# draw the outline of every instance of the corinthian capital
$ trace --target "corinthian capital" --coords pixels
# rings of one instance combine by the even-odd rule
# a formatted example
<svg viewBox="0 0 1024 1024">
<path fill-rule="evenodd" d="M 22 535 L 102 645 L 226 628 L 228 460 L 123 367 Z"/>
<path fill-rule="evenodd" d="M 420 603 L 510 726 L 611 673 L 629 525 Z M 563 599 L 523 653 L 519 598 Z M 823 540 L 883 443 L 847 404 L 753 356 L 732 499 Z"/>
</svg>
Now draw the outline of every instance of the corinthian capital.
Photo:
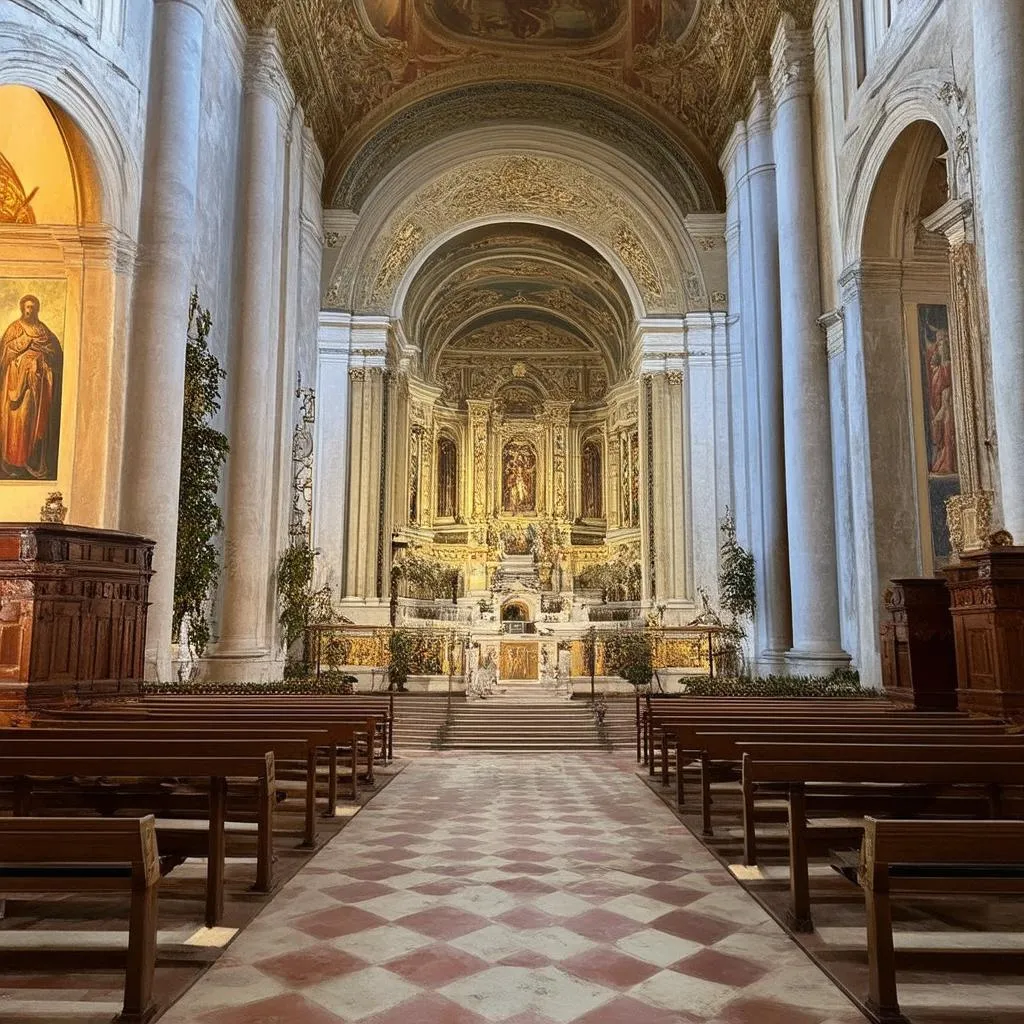
<svg viewBox="0 0 1024 1024">
<path fill-rule="evenodd" d="M 265 95 L 275 102 L 281 123 L 287 124 L 295 99 L 294 94 L 284 67 L 283 53 L 276 29 L 271 28 L 251 33 L 245 54 L 244 89 L 246 95 Z"/>
<path fill-rule="evenodd" d="M 776 106 L 798 96 L 809 96 L 813 87 L 813 48 L 811 34 L 808 30 L 797 28 L 792 16 L 786 15 L 781 19 L 771 47 L 771 86 Z"/>
</svg>

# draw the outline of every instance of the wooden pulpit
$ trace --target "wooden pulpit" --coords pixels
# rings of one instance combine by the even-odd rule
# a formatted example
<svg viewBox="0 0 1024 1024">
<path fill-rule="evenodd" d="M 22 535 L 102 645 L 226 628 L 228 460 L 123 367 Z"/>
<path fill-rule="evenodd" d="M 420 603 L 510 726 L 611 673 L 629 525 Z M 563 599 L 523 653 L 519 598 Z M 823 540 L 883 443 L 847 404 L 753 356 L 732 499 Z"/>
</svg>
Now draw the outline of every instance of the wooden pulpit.
<svg viewBox="0 0 1024 1024">
<path fill-rule="evenodd" d="M 1024 547 L 1008 546 L 963 554 L 959 564 L 946 570 L 954 624 L 960 709 L 1007 718 L 1024 718 Z"/>
<path fill-rule="evenodd" d="M 950 596 L 945 580 L 933 577 L 894 579 L 884 595 L 888 620 L 881 623 L 881 645 L 883 684 L 887 694 L 897 703 L 926 711 L 955 711 L 957 707 L 957 674 L 953 622 L 950 610 Z"/>
<path fill-rule="evenodd" d="M 136 692 L 143 677 L 149 584 L 152 573 L 154 542 L 135 535 L 86 527 L 44 523 L 0 523 L 0 706 L 11 709 L 29 708 L 111 694 Z"/>
</svg>

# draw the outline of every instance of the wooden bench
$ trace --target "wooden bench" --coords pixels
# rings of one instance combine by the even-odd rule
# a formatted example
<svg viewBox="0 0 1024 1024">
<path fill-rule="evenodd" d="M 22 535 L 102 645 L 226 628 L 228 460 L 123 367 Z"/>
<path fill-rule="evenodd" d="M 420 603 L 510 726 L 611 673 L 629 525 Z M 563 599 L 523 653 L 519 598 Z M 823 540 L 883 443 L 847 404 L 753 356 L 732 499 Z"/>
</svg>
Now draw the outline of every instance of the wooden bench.
<svg viewBox="0 0 1024 1024">
<path fill-rule="evenodd" d="M 15 780 L 15 816 L 20 818 L 30 805 L 33 780 L 42 778 L 53 779 L 82 777 L 135 778 L 153 779 L 205 777 L 209 779 L 209 812 L 204 847 L 207 858 L 207 878 L 205 902 L 205 923 L 209 927 L 216 925 L 222 919 L 224 904 L 225 831 L 227 778 L 235 777 L 259 779 L 268 803 L 272 800 L 274 773 L 274 756 L 269 753 L 258 756 L 213 757 L 180 754 L 171 756 L 123 756 L 94 753 L 72 757 L 27 753 L 0 754 L 0 777 Z M 197 838 L 195 831 L 189 830 L 193 841 Z"/>
<path fill-rule="evenodd" d="M 769 783 L 786 785 L 788 789 L 789 878 L 790 902 L 788 922 L 794 931 L 813 931 L 810 907 L 808 834 L 806 785 L 817 783 L 835 783 L 864 786 L 865 803 L 869 804 L 872 794 L 868 784 L 988 787 L 997 796 L 1002 787 L 1024 785 L 1024 756 L 1017 763 L 998 760 L 971 762 L 959 761 L 910 762 L 814 760 L 792 761 L 755 761 L 745 753 L 743 765 L 744 784 Z M 844 821 L 841 826 L 844 832 L 854 828 L 862 828 L 867 811 L 857 821 Z"/>
<path fill-rule="evenodd" d="M 326 729 L 275 726 L 267 725 L 254 728 L 242 725 L 228 726 L 207 722 L 191 724 L 187 722 L 146 719 L 139 721 L 124 717 L 109 720 L 101 718 L 56 720 L 43 720 L 40 725 L 30 729 L 0 730 L 0 738 L 15 740 L 67 737 L 71 738 L 125 740 L 153 738 L 163 740 L 201 740 L 207 744 L 203 751 L 214 755 L 220 742 L 233 741 L 247 742 L 253 740 L 273 752 L 278 762 L 297 761 L 305 764 L 304 787 L 304 821 L 301 843 L 302 848 L 311 849 L 317 845 L 316 810 L 316 774 L 318 749 L 327 745 L 329 735 Z M 331 797 L 336 798 L 336 784 L 334 788 L 329 787 L 325 816 L 332 816 L 335 812 Z"/>
<path fill-rule="evenodd" d="M 943 764 L 992 762 L 1013 764 L 1024 761 L 1024 740 L 1011 736 L 1009 742 L 989 743 L 994 737 L 979 738 L 973 743 L 950 742 L 942 737 L 923 737 L 871 736 L 864 738 L 846 734 L 835 742 L 818 743 L 739 740 L 744 766 L 741 783 L 744 866 L 757 865 L 756 811 L 757 765 L 763 762 L 833 761 L 886 764 L 905 760 L 919 764 Z M 882 811 L 882 802 L 889 798 L 889 792 L 876 787 L 870 790 L 855 789 L 855 799 L 846 801 L 840 813 L 845 816 L 858 803 L 869 811 L 873 808 Z M 1003 816 L 997 793 L 994 789 L 986 795 L 991 817 Z M 816 816 L 825 817 L 832 812 L 827 805 L 816 799 L 814 809 Z M 895 780 L 897 786 L 906 786 L 904 780 Z"/>
<path fill-rule="evenodd" d="M 867 920 L 869 981 L 868 1008 L 882 1024 L 907 1024 L 898 1004 L 891 902 L 891 892 L 912 887 L 915 881 L 925 881 L 929 892 L 964 893 L 1024 891 L 1024 821 L 933 821 L 877 820 L 870 817 L 865 820 L 858 880 L 864 891 Z"/>
<path fill-rule="evenodd" d="M 155 824 L 152 815 L 139 819 L 0 818 L 0 893 L 20 893 L 129 892 L 131 901 L 124 1000 L 120 1020 L 127 1024 L 143 1024 L 154 1016 L 153 985 L 155 969 L 157 930 L 157 897 L 160 874 Z"/>
<path fill-rule="evenodd" d="M 163 758 L 206 756 L 227 757 L 251 757 L 265 760 L 268 753 L 276 760 L 305 750 L 305 741 L 253 737 L 237 738 L 184 736 L 169 738 L 159 733 L 97 736 L 84 736 L 79 732 L 51 734 L 49 730 L 13 730 L 0 733 L 0 740 L 10 741 L 5 748 L 8 754 L 57 757 L 115 756 L 124 758 L 157 756 Z M 276 788 L 275 772 L 255 777 L 256 789 L 256 874 L 253 891 L 269 892 L 273 889 L 275 792 Z M 162 833 L 174 829 L 173 824 L 161 817 L 158 807 L 147 807 L 157 818 L 158 831 Z M 225 820 L 225 834 L 240 831 L 238 823 Z M 133 795 L 125 799 L 129 804 L 136 805 L 138 797 Z M 189 828 L 183 824 L 176 831 L 184 834 Z M 32 808 L 22 808 L 19 813 L 30 814 Z"/>
<path fill-rule="evenodd" d="M 356 746 L 360 734 L 368 737 L 367 764 L 366 773 L 369 781 L 373 783 L 374 739 L 379 721 L 376 716 L 326 711 L 293 709 L 286 713 L 262 706 L 234 705 L 228 708 L 191 706 L 182 704 L 176 708 L 154 708 L 148 711 L 135 704 L 123 704 L 103 710 L 94 709 L 41 716 L 40 721 L 72 721 L 86 723 L 100 720 L 133 722 L 209 723 L 210 727 L 227 726 L 236 728 L 243 725 L 266 728 L 308 728 L 328 731 L 328 742 L 322 745 L 327 749 L 333 777 L 337 774 L 338 746 Z M 358 799 L 358 776 L 353 776 L 353 799 Z M 332 789 L 336 799 L 336 782 Z"/>
<path fill-rule="evenodd" d="M 363 694 L 341 695 L 297 694 L 292 695 L 278 694 L 257 695 L 249 694 L 197 694 L 179 695 L 155 694 L 145 696 L 136 702 L 138 706 L 147 707 L 187 699 L 197 704 L 204 702 L 230 706 L 231 702 L 257 702 L 264 707 L 287 710 L 296 707 L 313 707 L 339 710 L 343 712 L 374 715 L 380 719 L 383 736 L 381 747 L 381 759 L 385 764 L 393 759 L 395 708 L 394 694 L 375 696 Z M 117 706 L 113 703 L 106 706 Z"/>
<path fill-rule="evenodd" d="M 669 765 L 668 761 L 669 739 L 678 736 L 679 730 L 689 727 L 696 729 L 738 730 L 747 727 L 783 729 L 792 726 L 853 727 L 900 726 L 935 731 L 945 728 L 959 728 L 969 726 L 972 721 L 964 716 L 935 713 L 891 711 L 884 713 L 847 711 L 839 713 L 805 711 L 790 715 L 760 715 L 724 717 L 716 713 L 694 715 L 681 720 L 665 720 L 660 724 L 662 785 L 669 786 Z M 1006 729 L 998 723 L 981 723 L 977 727 L 1000 731 Z"/>
<path fill-rule="evenodd" d="M 680 727 L 679 740 L 699 752 L 702 826 L 704 836 L 714 835 L 711 820 L 711 782 L 739 779 L 742 753 L 753 744 L 768 743 L 780 760 L 799 759 L 807 744 L 816 745 L 827 740 L 831 744 L 870 744 L 874 742 L 891 745 L 968 746 L 976 745 L 1022 747 L 1024 736 L 1007 734 L 1002 726 L 947 726 L 936 732 L 931 727 L 890 725 L 821 726 L 812 726 L 741 727 L 733 731 L 727 730 Z M 683 807 L 683 773 L 677 770 L 676 777 L 677 805 Z M 778 744 L 791 745 L 783 752 Z"/>
<path fill-rule="evenodd" d="M 754 698 L 740 697 L 700 698 L 683 695 L 675 697 L 646 695 L 641 726 L 644 748 L 642 755 L 652 777 L 655 773 L 654 756 L 656 731 L 662 721 L 687 722 L 700 715 L 724 718 L 755 715 L 765 717 L 780 715 L 796 715 L 809 710 L 815 713 L 833 713 L 837 711 L 865 711 L 871 713 L 885 713 L 892 710 L 892 706 L 882 699 L 872 698 Z"/>
</svg>

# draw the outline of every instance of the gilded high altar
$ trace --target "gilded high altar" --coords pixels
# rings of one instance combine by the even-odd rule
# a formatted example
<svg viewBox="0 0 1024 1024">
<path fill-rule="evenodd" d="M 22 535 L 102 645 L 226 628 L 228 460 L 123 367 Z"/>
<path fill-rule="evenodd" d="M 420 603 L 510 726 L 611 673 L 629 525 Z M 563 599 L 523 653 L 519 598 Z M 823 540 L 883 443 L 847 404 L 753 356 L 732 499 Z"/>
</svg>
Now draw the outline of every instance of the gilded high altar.
<svg viewBox="0 0 1024 1024">
<path fill-rule="evenodd" d="M 610 558 L 624 546 L 639 551 L 641 479 L 638 388 L 635 382 L 607 391 L 604 377 L 582 371 L 556 399 L 544 396 L 524 362 L 513 362 L 503 384 L 496 372 L 494 394 L 462 398 L 451 375 L 440 387 L 407 376 L 393 383 L 396 485 L 392 494 L 395 538 L 461 570 L 466 595 L 481 595 L 492 590 L 503 556 L 534 554 L 542 589 L 560 593 L 572 591 L 572 576 L 594 562 Z"/>
</svg>

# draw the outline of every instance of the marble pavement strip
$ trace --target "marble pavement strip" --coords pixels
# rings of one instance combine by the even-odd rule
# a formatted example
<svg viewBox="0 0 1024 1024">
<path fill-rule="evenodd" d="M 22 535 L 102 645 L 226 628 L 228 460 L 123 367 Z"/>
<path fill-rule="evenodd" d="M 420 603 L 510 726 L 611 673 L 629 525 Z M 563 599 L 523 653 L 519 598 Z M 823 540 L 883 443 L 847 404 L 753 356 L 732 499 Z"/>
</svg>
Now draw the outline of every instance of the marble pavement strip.
<svg viewBox="0 0 1024 1024">
<path fill-rule="evenodd" d="M 470 754 L 418 758 L 289 883 L 201 980 L 162 1019 L 163 1024 L 635 1024 L 857 1024 L 865 1019 L 632 772 L 633 764 L 600 754 L 522 756 Z"/>
</svg>

